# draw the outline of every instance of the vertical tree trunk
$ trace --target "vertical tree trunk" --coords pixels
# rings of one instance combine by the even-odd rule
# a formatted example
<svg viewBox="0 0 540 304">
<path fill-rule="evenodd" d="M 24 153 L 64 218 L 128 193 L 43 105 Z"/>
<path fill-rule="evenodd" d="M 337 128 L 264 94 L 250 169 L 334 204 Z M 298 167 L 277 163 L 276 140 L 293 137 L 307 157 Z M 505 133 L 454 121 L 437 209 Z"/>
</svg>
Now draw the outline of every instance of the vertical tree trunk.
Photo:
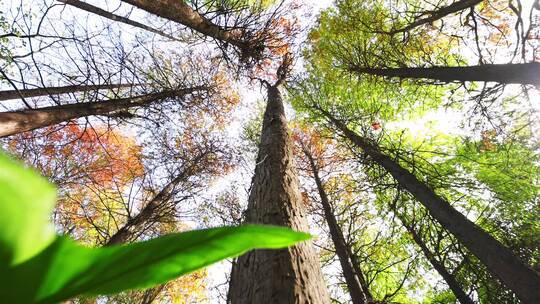
<svg viewBox="0 0 540 304">
<path fill-rule="evenodd" d="M 530 84 L 540 86 L 540 63 L 524 63 L 522 64 L 490 64 L 474 66 L 460 67 L 436 67 L 422 68 L 418 67 L 404 68 L 372 68 L 357 66 L 350 67 L 350 71 L 360 74 L 366 74 L 389 77 L 420 79 L 430 79 L 445 82 L 484 81 L 499 82 L 497 83 L 508 84 L 514 83 L 521 84 Z"/>
<path fill-rule="evenodd" d="M 78 103 L 47 107 L 37 109 L 6 112 L 0 113 L 0 137 L 12 135 L 56 124 L 78 118 L 95 115 L 105 115 L 135 107 L 146 106 L 166 98 L 181 97 L 198 90 L 202 90 L 204 87 L 194 87 L 194 88 L 166 91 L 158 93 L 154 93 L 133 97 L 94 102 Z"/>
<path fill-rule="evenodd" d="M 114 89 L 125 88 L 129 88 L 139 86 L 135 84 L 104 84 L 102 85 L 75 85 L 56 87 L 38 88 L 0 91 L 0 101 L 23 98 L 33 97 L 62 94 L 80 92 L 84 92 L 98 90 Z"/>
<path fill-rule="evenodd" d="M 345 279 L 351 298 L 353 304 L 362 304 L 373 301 L 373 299 L 365 280 L 364 276 L 359 265 L 354 265 L 355 263 L 352 256 L 352 251 L 346 243 L 342 230 L 337 221 L 323 184 L 319 175 L 319 171 L 311 153 L 303 147 L 303 151 L 307 158 L 317 187 L 332 240 L 335 246 L 336 252 L 340 262 Z"/>
<path fill-rule="evenodd" d="M 289 136 L 282 98 L 277 85 L 268 86 L 268 99 L 263 124 L 256 168 L 246 216 L 246 222 L 284 226 L 300 231 L 308 231 L 308 225 L 299 189 L 297 176 L 293 162 L 292 142 Z M 312 246 L 308 241 L 289 248 L 280 250 L 254 250 L 240 257 L 233 266 L 229 291 L 229 301 L 234 304 L 260 304 L 331 303 L 322 274 L 318 258 Z"/>
<path fill-rule="evenodd" d="M 363 150 L 376 163 L 382 167 L 406 190 L 427 209 L 431 216 L 439 222 L 445 229 L 451 233 L 484 264 L 491 273 L 497 277 L 525 303 L 540 303 L 540 275 L 526 265 L 507 248 L 485 231 L 472 222 L 454 208 L 444 199 L 438 195 L 429 187 L 417 179 L 415 175 L 399 165 L 396 161 L 379 151 L 379 149 L 364 138 L 351 131 L 345 124 L 335 118 L 328 112 L 322 109 L 318 108 L 352 143 Z"/>
<path fill-rule="evenodd" d="M 100 8 L 79 0 L 58 0 L 58 1 L 75 7 L 80 9 L 103 17 L 108 19 L 126 24 L 143 29 L 150 32 L 157 34 L 172 40 L 179 41 L 179 39 L 172 36 L 164 32 L 146 25 L 118 15 L 116 15 Z"/>
<path fill-rule="evenodd" d="M 403 216 L 399 214 L 396 210 L 393 210 L 396 215 L 410 234 L 415 243 L 419 246 L 428 261 L 444 280 L 458 300 L 462 304 L 474 304 L 474 302 L 465 292 L 461 287 L 454 276 L 447 270 L 443 263 L 439 262 L 434 255 L 429 249 L 415 229 L 412 224 L 407 224 Z"/>
<path fill-rule="evenodd" d="M 116 233 L 111 236 L 104 246 L 110 246 L 124 244 L 134 241 L 138 235 L 142 233 L 153 223 L 150 222 L 160 216 L 160 213 L 172 196 L 176 187 L 183 181 L 187 179 L 191 173 L 191 166 L 186 167 L 155 196 L 151 199 L 141 211 L 135 216 L 129 219 L 127 223 L 119 229 Z M 142 304 L 151 304 L 165 288 L 166 284 L 164 284 L 145 290 L 141 303 Z M 192 162 L 195 164 L 203 158 L 207 154 L 204 153 L 194 158 Z"/>
</svg>

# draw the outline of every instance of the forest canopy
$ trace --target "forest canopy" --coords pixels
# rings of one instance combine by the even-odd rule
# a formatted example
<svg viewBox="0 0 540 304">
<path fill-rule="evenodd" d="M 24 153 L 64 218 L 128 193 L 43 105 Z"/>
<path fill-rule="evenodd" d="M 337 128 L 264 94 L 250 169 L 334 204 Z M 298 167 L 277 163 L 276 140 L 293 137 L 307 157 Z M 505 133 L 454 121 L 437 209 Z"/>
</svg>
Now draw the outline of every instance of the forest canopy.
<svg viewBox="0 0 540 304">
<path fill-rule="evenodd" d="M 540 138 L 536 132 L 540 127 L 540 5 L 538 0 L 345 0 L 323 1 L 295 0 L 28 0 L 0 2 L 0 297 L 11 303 L 304 303 L 403 304 L 452 303 L 540 303 Z"/>
</svg>

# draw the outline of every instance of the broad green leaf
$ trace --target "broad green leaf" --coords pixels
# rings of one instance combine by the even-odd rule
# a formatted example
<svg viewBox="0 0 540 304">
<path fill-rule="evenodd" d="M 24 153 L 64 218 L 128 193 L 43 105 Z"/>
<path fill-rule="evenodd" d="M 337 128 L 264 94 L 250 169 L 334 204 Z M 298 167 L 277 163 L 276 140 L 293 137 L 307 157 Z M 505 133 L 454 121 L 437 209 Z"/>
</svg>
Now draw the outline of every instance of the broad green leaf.
<svg viewBox="0 0 540 304">
<path fill-rule="evenodd" d="M 41 251 L 53 242 L 55 235 L 54 229 L 50 222 L 49 217 L 54 207 L 56 194 L 54 187 L 45 180 L 31 170 L 23 167 L 1 153 L 0 155 L 0 267 L 11 266 L 22 263 Z"/>
<path fill-rule="evenodd" d="M 41 254 L 1 275 L 1 284 L 6 290 L 0 293 L 1 298 L 10 303 L 54 303 L 82 294 L 96 295 L 117 293 L 123 290 L 145 288 L 162 283 L 224 259 L 239 255 L 251 249 L 262 248 L 274 249 L 286 247 L 310 238 L 309 234 L 296 232 L 283 227 L 246 225 L 238 227 L 227 227 L 193 231 L 169 235 L 143 242 L 126 245 L 101 248 L 89 248 L 80 246 L 68 238 L 59 238 Z"/>
</svg>

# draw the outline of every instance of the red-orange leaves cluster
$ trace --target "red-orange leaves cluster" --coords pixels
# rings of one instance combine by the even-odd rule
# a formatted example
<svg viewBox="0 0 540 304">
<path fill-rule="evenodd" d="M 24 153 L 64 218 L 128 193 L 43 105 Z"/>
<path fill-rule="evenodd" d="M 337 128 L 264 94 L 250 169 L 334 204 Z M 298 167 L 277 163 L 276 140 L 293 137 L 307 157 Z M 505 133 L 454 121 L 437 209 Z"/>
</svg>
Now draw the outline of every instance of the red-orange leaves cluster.
<svg viewBox="0 0 540 304">
<path fill-rule="evenodd" d="M 307 157 L 305 152 L 307 151 L 313 159 L 317 167 L 320 169 L 324 168 L 333 164 L 342 162 L 342 156 L 337 147 L 336 143 L 331 139 L 325 137 L 315 130 L 304 126 L 295 125 L 292 129 L 291 138 L 295 146 L 295 153 L 304 165 L 309 165 Z"/>
<path fill-rule="evenodd" d="M 319 192 L 314 180 L 315 172 L 323 183 L 326 190 L 337 188 L 337 183 L 345 182 L 348 178 L 349 173 L 342 173 L 347 166 L 347 160 L 349 157 L 348 150 L 343 148 L 334 140 L 315 130 L 305 126 L 295 124 L 290 135 L 294 145 L 295 153 L 295 159 L 299 169 L 299 174 L 301 181 L 301 195 L 302 201 L 308 210 L 312 210 L 319 208 L 316 202 L 318 196 L 309 194 Z"/>
<path fill-rule="evenodd" d="M 309 196 L 308 191 L 307 193 L 304 189 L 303 191 L 301 191 L 302 202 L 306 208 L 308 208 L 312 207 L 313 203 L 310 197 Z"/>
<path fill-rule="evenodd" d="M 510 7 L 511 1 L 497 0 L 489 0 L 491 1 L 486 1 L 480 6 L 479 13 L 483 18 L 478 18 L 477 22 L 481 23 L 481 25 L 485 27 L 486 37 L 489 42 L 496 46 L 499 45 L 510 46 L 512 42 L 508 39 L 513 39 L 511 33 L 514 26 L 515 19 L 515 15 Z"/>
<path fill-rule="evenodd" d="M 294 35 L 298 28 L 298 21 L 296 17 L 280 17 L 280 18 L 272 20 L 267 35 L 268 37 L 267 42 L 267 46 L 269 49 L 271 54 L 280 57 L 284 56 L 286 54 L 291 52 L 290 44 L 287 40 L 291 38 Z"/>
<path fill-rule="evenodd" d="M 105 127 L 80 126 L 72 121 L 63 126 L 53 126 L 13 137 L 9 142 L 10 151 L 19 156 L 41 172 L 58 186 L 59 194 L 55 217 L 59 229 L 70 232 L 73 237 L 90 244 L 101 244 L 109 233 L 115 231 L 126 219 L 126 208 L 123 197 L 126 190 L 138 177 L 144 174 L 141 151 L 141 147 L 130 137 Z"/>
<path fill-rule="evenodd" d="M 487 131 L 482 131 L 481 135 L 482 139 L 480 143 L 479 150 L 481 152 L 487 152 L 494 151 L 497 149 L 496 144 L 496 138 L 497 134 L 495 130 L 491 130 Z"/>
<path fill-rule="evenodd" d="M 210 115 L 216 127 L 222 127 L 229 122 L 230 114 L 240 102 L 240 96 L 235 88 L 230 76 L 226 72 L 220 71 L 215 74 L 212 78 L 212 82 L 214 83 L 214 89 L 218 94 L 212 101 L 212 106 L 207 111 Z"/>
<path fill-rule="evenodd" d="M 38 131 L 25 133 L 14 137 L 9 141 L 9 146 L 12 152 L 32 161 L 30 165 L 35 167 L 51 180 L 65 184 L 84 181 L 101 184 L 104 188 L 112 183 L 119 184 L 124 184 L 143 173 L 143 167 L 141 161 L 141 149 L 132 138 L 104 127 L 80 126 L 72 121 L 62 127 L 52 126 Z"/>
<path fill-rule="evenodd" d="M 298 16 L 300 7 L 299 3 L 292 2 L 284 9 L 287 13 L 270 21 L 268 26 L 263 30 L 255 34 L 255 40 L 264 41 L 267 51 L 264 55 L 262 60 L 255 66 L 251 73 L 252 78 L 256 78 L 263 79 L 271 83 L 277 79 L 277 71 L 285 56 L 292 53 L 292 45 L 294 38 L 299 31 L 300 27 Z"/>
</svg>

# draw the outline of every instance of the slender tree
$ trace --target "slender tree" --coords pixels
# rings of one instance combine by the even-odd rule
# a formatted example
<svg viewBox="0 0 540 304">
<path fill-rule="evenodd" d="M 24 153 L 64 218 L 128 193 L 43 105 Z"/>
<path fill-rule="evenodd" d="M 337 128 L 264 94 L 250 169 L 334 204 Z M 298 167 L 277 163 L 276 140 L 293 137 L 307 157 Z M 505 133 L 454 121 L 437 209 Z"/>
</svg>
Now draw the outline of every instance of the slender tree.
<svg viewBox="0 0 540 304">
<path fill-rule="evenodd" d="M 444 264 L 437 259 L 434 253 L 430 250 L 417 231 L 412 223 L 408 223 L 402 214 L 397 211 L 395 204 L 391 204 L 391 208 L 402 224 L 404 228 L 408 231 L 411 237 L 416 244 L 421 250 L 425 257 L 437 272 L 443 279 L 461 304 L 474 304 L 474 302 L 466 293 L 462 288 L 459 283 L 456 279 L 454 275 L 446 268 Z"/>
<path fill-rule="evenodd" d="M 509 84 L 513 83 L 522 84 L 530 84 L 540 86 L 540 63 L 525 63 L 521 64 L 488 64 L 475 66 L 455 67 L 429 67 L 425 68 L 417 67 L 393 68 L 377 68 L 363 67 L 354 65 L 349 68 L 351 71 L 360 74 L 365 74 L 388 77 L 393 77 L 403 79 L 429 79 L 444 82 L 456 82 L 475 81 L 496 82 L 504 84 Z"/>
<path fill-rule="evenodd" d="M 297 174 L 293 162 L 292 142 L 289 135 L 282 98 L 279 88 L 285 77 L 287 66 L 286 59 L 278 71 L 279 79 L 274 85 L 267 84 L 268 98 L 264 116 L 256 167 L 245 220 L 246 222 L 287 226 L 299 231 L 308 231 L 308 225 L 299 189 Z M 233 265 L 229 290 L 228 301 L 233 304 L 252 303 L 331 303 L 317 256 L 311 244 L 302 243 L 293 247 L 282 250 L 255 250 L 240 257 Z"/>
<path fill-rule="evenodd" d="M 359 265 L 354 260 L 351 248 L 346 242 L 340 226 L 338 223 L 321 179 L 319 173 L 319 169 L 312 154 L 306 146 L 301 143 L 303 152 L 307 159 L 317 188 L 324 214 L 337 255 L 339 259 L 351 299 L 354 304 L 371 303 L 373 299 L 363 273 Z"/>
<path fill-rule="evenodd" d="M 451 233 L 485 265 L 491 273 L 497 277 L 525 303 L 535 303 L 540 302 L 540 295 L 537 291 L 540 287 L 540 275 L 522 262 L 507 248 L 485 231 L 472 222 L 454 208 L 443 198 L 437 194 L 428 186 L 390 157 L 384 154 L 370 142 L 349 129 L 346 125 L 324 109 L 317 107 L 320 112 L 348 139 L 356 146 L 361 149 L 376 163 L 382 167 L 405 189 L 415 197 L 443 227 Z"/>
<path fill-rule="evenodd" d="M 426 11 L 419 13 L 419 17 L 409 24 L 403 27 L 386 32 L 381 32 L 392 35 L 409 31 L 415 28 L 435 21 L 443 18 L 451 14 L 459 12 L 466 9 L 474 6 L 482 2 L 484 0 L 461 0 L 453 3 L 447 6 L 431 11 Z"/>
<path fill-rule="evenodd" d="M 60 0 L 58 1 L 77 8 L 103 17 L 108 19 L 130 25 L 159 35 L 174 41 L 182 41 L 177 38 L 160 30 L 130 19 L 125 17 L 114 14 L 86 2 L 75 0 Z"/>
<path fill-rule="evenodd" d="M 176 22 L 202 34 L 220 41 L 228 43 L 237 47 L 246 53 L 250 53 L 250 46 L 248 42 L 243 39 L 242 30 L 227 30 L 209 20 L 200 14 L 186 3 L 186 1 L 164 0 L 121 0 L 157 16 Z"/>
<path fill-rule="evenodd" d="M 196 167 L 201 165 L 203 159 L 210 154 L 206 151 L 205 151 L 194 157 L 182 168 L 175 178 L 171 180 L 168 184 L 163 187 L 161 191 L 152 198 L 138 214 L 128 219 L 128 221 L 114 234 L 110 237 L 106 244 L 107 246 L 125 243 L 133 239 L 145 230 L 145 226 L 148 226 L 167 211 L 167 204 L 171 199 L 175 192 L 175 190 L 178 186 L 192 175 L 195 174 Z"/>
<path fill-rule="evenodd" d="M 165 91 L 158 93 L 153 93 L 131 97 L 94 102 L 78 103 L 47 107 L 36 109 L 7 112 L 0 113 L 0 137 L 3 137 L 59 123 L 68 121 L 73 119 L 95 115 L 108 115 L 113 113 L 127 110 L 134 107 L 140 107 L 149 105 L 167 98 L 178 98 L 197 91 L 206 89 L 203 87 L 193 87 L 191 88 Z"/>
<path fill-rule="evenodd" d="M 131 88 L 136 87 L 141 85 L 133 84 L 105 84 L 101 85 L 72 85 L 56 87 L 34 88 L 30 89 L 26 89 L 8 90 L 0 91 L 0 101 L 10 100 L 11 99 L 26 98 L 43 96 L 52 95 L 73 93 L 80 92 L 84 92 L 102 90 L 106 90 L 126 88 Z"/>
</svg>

